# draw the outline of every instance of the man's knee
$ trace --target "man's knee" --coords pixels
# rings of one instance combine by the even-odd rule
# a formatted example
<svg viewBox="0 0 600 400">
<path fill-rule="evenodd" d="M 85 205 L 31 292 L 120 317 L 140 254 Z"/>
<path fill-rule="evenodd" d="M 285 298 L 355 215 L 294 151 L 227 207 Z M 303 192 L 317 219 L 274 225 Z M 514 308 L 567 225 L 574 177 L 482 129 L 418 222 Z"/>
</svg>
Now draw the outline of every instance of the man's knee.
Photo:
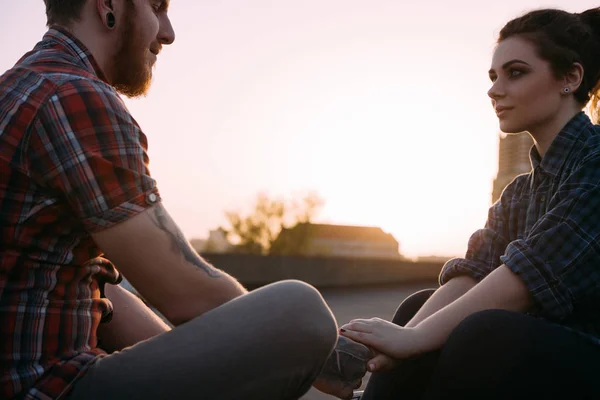
<svg viewBox="0 0 600 400">
<path fill-rule="evenodd" d="M 315 346 L 319 346 L 328 351 L 333 348 L 337 340 L 337 325 L 333 314 L 318 290 L 312 286 L 298 280 L 287 280 L 270 285 L 268 290 L 272 291 L 272 307 L 279 310 L 278 314 L 283 316 L 280 322 L 286 325 L 289 335 L 302 335 L 307 339 L 312 340 Z"/>
</svg>

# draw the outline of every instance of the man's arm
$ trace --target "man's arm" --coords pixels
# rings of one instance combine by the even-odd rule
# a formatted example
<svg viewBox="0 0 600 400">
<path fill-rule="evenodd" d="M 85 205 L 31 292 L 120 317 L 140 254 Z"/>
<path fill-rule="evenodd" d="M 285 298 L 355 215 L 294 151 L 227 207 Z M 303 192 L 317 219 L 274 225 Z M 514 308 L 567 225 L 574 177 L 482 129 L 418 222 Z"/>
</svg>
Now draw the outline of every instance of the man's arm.
<svg viewBox="0 0 600 400">
<path fill-rule="evenodd" d="M 143 298 L 155 307 L 170 321 L 175 325 L 186 322 L 246 292 L 244 288 L 231 276 L 215 268 L 200 257 L 192 248 L 178 227 L 160 203 L 129 219 L 108 229 L 92 234 L 93 239 L 110 260 L 117 266 L 119 270 L 139 292 Z"/>
<path fill-rule="evenodd" d="M 72 214 L 92 236 L 98 246 L 115 264 L 146 300 L 153 305 L 174 324 L 185 322 L 246 292 L 232 277 L 209 265 L 195 253 L 177 226 L 160 203 L 157 186 L 148 169 L 147 139 L 113 88 L 99 80 L 71 79 L 60 85 L 53 96 L 39 109 L 37 117 L 28 133 L 23 166 L 38 186 L 65 197 Z"/>
<path fill-rule="evenodd" d="M 100 324 L 97 332 L 101 348 L 109 353 L 122 350 L 122 349 L 170 330 L 170 327 L 151 310 L 136 296 L 122 287 L 115 285 L 105 285 L 105 295 L 113 303 L 113 314 L 110 322 Z"/>
</svg>

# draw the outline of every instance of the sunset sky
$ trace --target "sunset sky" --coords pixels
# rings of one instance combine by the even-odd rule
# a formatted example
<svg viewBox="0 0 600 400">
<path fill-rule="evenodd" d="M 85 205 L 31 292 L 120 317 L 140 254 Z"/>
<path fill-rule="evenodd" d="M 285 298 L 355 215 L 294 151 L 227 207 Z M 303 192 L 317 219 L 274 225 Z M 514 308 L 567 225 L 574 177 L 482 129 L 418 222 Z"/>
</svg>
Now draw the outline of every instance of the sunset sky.
<svg viewBox="0 0 600 400">
<path fill-rule="evenodd" d="M 580 12 L 598 5 L 598 0 L 545 1 L 517 0 L 494 1 L 316 0 L 171 0 L 170 14 L 177 36 L 174 45 L 165 47 L 158 60 L 149 96 L 126 102 L 149 139 L 150 170 L 158 182 L 165 205 L 189 238 L 206 236 L 208 231 L 225 223 L 224 210 L 247 210 L 259 192 L 289 198 L 313 189 L 327 202 L 316 220 L 323 222 L 380 226 L 400 240 L 402 253 L 411 257 L 422 255 L 461 255 L 471 233 L 485 222 L 493 180 L 497 169 L 498 123 L 486 93 L 490 85 L 487 74 L 497 34 L 506 21 L 534 8 L 568 6 L 567 10 Z M 0 19 L 1 54 L 0 73 L 11 67 L 23 53 L 32 48 L 46 30 L 43 0 L 2 0 Z"/>
</svg>

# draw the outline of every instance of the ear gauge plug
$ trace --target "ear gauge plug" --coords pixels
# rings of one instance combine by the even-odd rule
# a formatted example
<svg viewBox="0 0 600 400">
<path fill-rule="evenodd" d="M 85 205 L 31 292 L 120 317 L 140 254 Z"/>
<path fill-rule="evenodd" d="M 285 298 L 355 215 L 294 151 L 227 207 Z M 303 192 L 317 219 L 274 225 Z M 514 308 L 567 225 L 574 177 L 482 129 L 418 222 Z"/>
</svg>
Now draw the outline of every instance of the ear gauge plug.
<svg viewBox="0 0 600 400">
<path fill-rule="evenodd" d="M 565 94 L 568 94 L 570 91 L 571 90 L 567 87 L 565 87 L 562 92 Z"/>
<path fill-rule="evenodd" d="M 111 12 L 110 12 L 106 14 L 106 22 L 109 29 L 113 29 L 115 27 L 116 23 L 115 17 L 113 13 Z"/>
</svg>

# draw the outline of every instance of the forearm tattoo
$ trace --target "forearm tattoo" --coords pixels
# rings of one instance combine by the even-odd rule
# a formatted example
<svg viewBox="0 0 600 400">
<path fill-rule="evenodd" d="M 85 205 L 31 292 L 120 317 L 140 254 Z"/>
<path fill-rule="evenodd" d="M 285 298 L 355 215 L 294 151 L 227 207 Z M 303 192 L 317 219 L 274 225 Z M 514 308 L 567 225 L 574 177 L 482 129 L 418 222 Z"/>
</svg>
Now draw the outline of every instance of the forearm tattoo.
<svg viewBox="0 0 600 400">
<path fill-rule="evenodd" d="M 207 273 L 209 277 L 216 278 L 222 277 L 222 274 L 202 259 L 191 246 L 182 233 L 175 224 L 162 206 L 155 207 L 155 208 L 153 221 L 157 227 L 168 234 L 172 245 L 172 250 L 181 254 L 182 254 L 186 261 L 197 267 Z"/>
</svg>

